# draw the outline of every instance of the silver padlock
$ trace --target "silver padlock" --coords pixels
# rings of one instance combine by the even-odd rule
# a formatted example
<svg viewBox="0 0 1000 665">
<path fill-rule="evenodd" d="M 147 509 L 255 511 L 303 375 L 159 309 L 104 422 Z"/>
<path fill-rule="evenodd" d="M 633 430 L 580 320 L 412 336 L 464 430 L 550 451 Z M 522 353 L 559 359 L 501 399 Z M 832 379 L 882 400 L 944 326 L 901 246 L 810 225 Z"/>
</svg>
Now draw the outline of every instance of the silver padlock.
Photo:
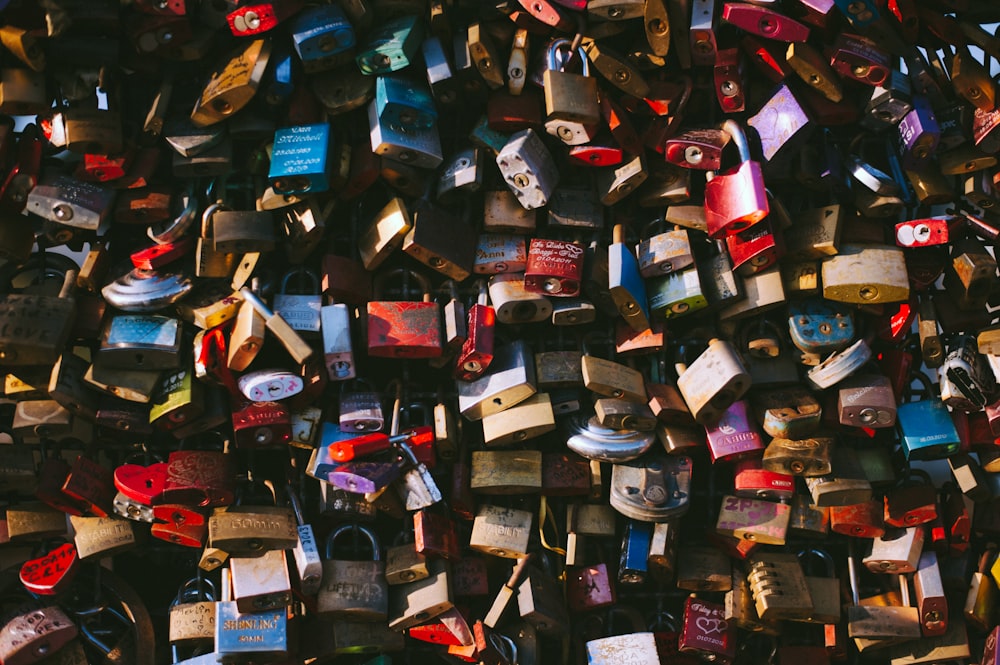
<svg viewBox="0 0 1000 665">
<path fill-rule="evenodd" d="M 321 317 L 322 299 L 320 295 L 320 284 L 317 275 L 313 272 L 300 267 L 285 274 L 282 281 L 280 292 L 274 296 L 272 310 L 278 314 L 295 330 L 300 332 L 319 333 L 321 329 Z M 305 276 L 311 283 L 314 291 L 310 294 L 288 294 L 289 279 L 294 275 Z"/>
<path fill-rule="evenodd" d="M 559 180 L 559 172 L 551 154 L 535 131 L 529 128 L 513 134 L 497 155 L 496 161 L 505 182 L 525 210 L 539 208 L 547 204 Z"/>
</svg>

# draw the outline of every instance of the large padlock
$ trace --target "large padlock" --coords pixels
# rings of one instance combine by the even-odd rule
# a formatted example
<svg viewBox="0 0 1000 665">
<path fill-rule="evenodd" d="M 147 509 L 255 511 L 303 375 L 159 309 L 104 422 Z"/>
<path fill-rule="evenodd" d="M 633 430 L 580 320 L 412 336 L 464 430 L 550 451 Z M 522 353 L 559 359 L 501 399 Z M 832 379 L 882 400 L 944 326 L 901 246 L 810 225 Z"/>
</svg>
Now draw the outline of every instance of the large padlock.
<svg viewBox="0 0 1000 665">
<path fill-rule="evenodd" d="M 50 653 L 54 654 L 77 636 L 79 631 L 77 625 L 56 605 L 44 606 L 36 605 L 23 606 L 17 609 L 14 616 L 0 629 L 0 658 L 5 663 L 16 665 L 27 665 L 38 662 Z"/>
<path fill-rule="evenodd" d="M 385 562 L 381 558 L 381 549 L 375 533 L 367 528 L 354 525 L 343 525 L 331 532 L 326 541 L 326 557 L 323 563 L 323 581 L 317 597 L 317 612 L 356 621 L 385 621 L 388 614 L 388 585 L 385 578 Z M 359 533 L 367 539 L 372 549 L 371 560 L 333 560 L 335 540 L 349 532 Z"/>
<path fill-rule="evenodd" d="M 706 182 L 704 200 L 707 231 L 710 237 L 719 238 L 735 234 L 764 219 L 771 210 L 765 191 L 760 162 L 751 161 L 749 144 L 742 129 L 735 121 L 727 120 L 722 125 L 722 129 L 730 135 L 739 152 L 740 164 L 737 168 L 716 175 Z"/>
<path fill-rule="evenodd" d="M 274 296 L 272 307 L 274 312 L 282 317 L 294 330 L 311 333 L 319 333 L 321 329 L 321 317 L 322 299 L 320 295 L 320 283 L 316 274 L 303 268 L 299 268 L 288 272 L 284 275 L 281 285 L 281 291 Z M 310 282 L 312 286 L 312 293 L 304 294 L 292 294 L 288 293 L 289 280 L 296 274 Z"/>
<path fill-rule="evenodd" d="M 403 358 L 429 358 L 441 356 L 443 348 L 440 305 L 432 300 L 430 283 L 425 276 L 410 271 L 410 275 L 416 279 L 423 293 L 423 300 L 419 302 L 373 300 L 367 304 L 368 350 L 370 355 L 378 357 Z M 373 290 L 375 299 L 381 298 L 386 281 L 392 277 L 402 276 L 407 270 L 397 269 L 377 278 Z"/>
<path fill-rule="evenodd" d="M 543 84 L 547 117 L 545 123 L 546 131 L 568 145 L 577 145 L 588 143 L 594 136 L 601 120 L 601 115 L 598 98 L 598 88 L 596 79 L 590 77 L 588 57 L 581 46 L 576 52 L 582 63 L 583 71 L 582 75 L 564 71 L 558 61 L 558 55 L 561 50 L 568 50 L 572 53 L 570 40 L 564 39 L 556 39 L 547 48 L 547 66 L 543 75 Z"/>
<path fill-rule="evenodd" d="M 281 550 L 294 548 L 298 541 L 297 524 L 291 507 L 276 506 L 242 505 L 237 504 L 223 511 L 217 511 L 209 519 L 208 524 L 210 541 L 213 547 L 220 548 L 231 554 L 247 556 L 261 556 L 269 550 Z"/>
</svg>

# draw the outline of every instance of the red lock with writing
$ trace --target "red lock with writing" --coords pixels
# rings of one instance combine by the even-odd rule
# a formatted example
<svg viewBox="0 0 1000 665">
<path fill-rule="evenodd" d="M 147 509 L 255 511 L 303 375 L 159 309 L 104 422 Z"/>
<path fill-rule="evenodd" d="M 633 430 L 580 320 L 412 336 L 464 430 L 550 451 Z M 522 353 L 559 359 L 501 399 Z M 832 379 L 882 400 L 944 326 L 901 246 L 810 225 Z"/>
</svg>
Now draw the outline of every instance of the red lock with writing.
<svg viewBox="0 0 1000 665">
<path fill-rule="evenodd" d="M 530 241 L 524 278 L 525 291 L 559 297 L 573 297 L 579 295 L 584 265 L 584 247 L 578 243 L 559 240 L 534 238 Z"/>
</svg>

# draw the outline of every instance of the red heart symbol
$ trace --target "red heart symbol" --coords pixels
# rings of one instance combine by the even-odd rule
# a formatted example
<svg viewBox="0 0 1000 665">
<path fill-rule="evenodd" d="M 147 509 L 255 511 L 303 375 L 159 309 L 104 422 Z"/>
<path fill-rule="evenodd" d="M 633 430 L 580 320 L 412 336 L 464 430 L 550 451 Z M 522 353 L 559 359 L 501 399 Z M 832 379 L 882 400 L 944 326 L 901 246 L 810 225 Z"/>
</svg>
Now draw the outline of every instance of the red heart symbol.
<svg viewBox="0 0 1000 665">
<path fill-rule="evenodd" d="M 116 468 L 114 474 L 114 483 L 117 489 L 132 500 L 144 505 L 152 505 L 159 501 L 167 483 L 167 463 L 160 462 L 147 466 L 132 464 L 125 464 Z"/>
<path fill-rule="evenodd" d="M 75 545 L 71 543 L 66 543 L 40 557 L 26 561 L 20 569 L 20 579 L 24 587 L 30 591 L 42 595 L 55 595 L 72 580 L 78 569 L 77 565 L 79 561 Z"/>
</svg>

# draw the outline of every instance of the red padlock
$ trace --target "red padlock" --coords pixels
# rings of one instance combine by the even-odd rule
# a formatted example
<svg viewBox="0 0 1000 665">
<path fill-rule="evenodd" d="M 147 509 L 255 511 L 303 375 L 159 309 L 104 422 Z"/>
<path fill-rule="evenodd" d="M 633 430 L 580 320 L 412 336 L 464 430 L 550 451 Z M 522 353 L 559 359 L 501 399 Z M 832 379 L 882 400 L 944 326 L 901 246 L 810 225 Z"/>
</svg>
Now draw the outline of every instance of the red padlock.
<svg viewBox="0 0 1000 665">
<path fill-rule="evenodd" d="M 441 327 L 441 309 L 439 304 L 432 301 L 430 283 L 422 274 L 402 269 L 397 269 L 376 278 L 373 290 L 375 300 L 367 303 L 368 349 L 369 355 L 377 357 L 404 358 L 429 358 L 441 356 L 443 347 Z M 381 295 L 386 281 L 392 277 L 401 276 L 407 272 L 412 275 L 421 288 L 423 296 L 422 302 L 377 300 Z"/>
<path fill-rule="evenodd" d="M 776 232 L 770 219 L 768 218 L 760 223 L 725 238 L 727 249 L 732 261 L 733 269 L 743 276 L 749 276 L 765 270 L 774 265 L 784 254 L 784 246 L 783 237 L 780 232 Z"/>
<path fill-rule="evenodd" d="M 742 2 L 728 2 L 723 5 L 722 19 L 749 33 L 765 38 L 785 42 L 805 42 L 809 34 L 808 27 L 776 11 Z"/>
<path fill-rule="evenodd" d="M 529 244 L 526 268 L 524 274 L 524 289 L 531 293 L 538 293 L 553 297 L 574 297 L 580 293 L 584 264 L 584 247 L 579 243 L 567 241 L 537 238 L 533 238 Z"/>
<path fill-rule="evenodd" d="M 463 381 L 472 381 L 483 375 L 493 360 L 496 317 L 495 309 L 488 303 L 488 291 L 485 282 L 479 282 L 478 302 L 472 305 L 468 311 L 467 337 L 456 359 L 454 377 Z"/>
<path fill-rule="evenodd" d="M 739 152 L 740 163 L 738 167 L 716 175 L 705 183 L 704 204 L 708 236 L 714 239 L 737 233 L 764 219 L 770 212 L 760 163 L 751 160 L 749 145 L 743 130 L 735 121 L 727 120 L 722 125 L 722 129 L 730 135 Z"/>
<path fill-rule="evenodd" d="M 19 577 L 22 584 L 29 592 L 40 595 L 55 595 L 61 592 L 74 578 L 78 570 L 79 559 L 75 545 L 71 543 L 64 543 L 41 556 L 24 562 L 20 568 Z"/>
<path fill-rule="evenodd" d="M 332 443 L 329 447 L 329 454 L 332 460 L 341 463 L 387 450 L 397 443 L 403 442 L 408 443 L 411 447 L 425 445 L 433 442 L 434 438 L 433 426 L 421 426 L 401 432 L 399 435 L 393 436 L 380 432 L 374 432 L 357 437 Z"/>
<path fill-rule="evenodd" d="M 236 448 L 256 448 L 282 446 L 291 439 L 291 415 L 287 406 L 281 402 L 255 402 L 244 400 L 237 402 L 234 398 L 232 406 L 232 424 Z"/>
<path fill-rule="evenodd" d="M 718 49 L 714 70 L 714 81 L 717 100 L 724 113 L 738 113 L 745 111 L 745 103 L 743 65 L 742 54 L 738 48 Z"/>
<path fill-rule="evenodd" d="M 889 525 L 897 527 L 910 527 L 933 521 L 937 516 L 937 492 L 927 473 L 921 470 L 913 469 L 907 478 L 903 478 L 898 485 L 886 494 L 884 498 L 884 522 Z M 915 483 L 910 479 L 915 478 L 920 479 Z"/>
<path fill-rule="evenodd" d="M 734 493 L 739 496 L 772 500 L 790 501 L 795 493 L 795 478 L 789 475 L 764 469 L 762 460 L 758 458 L 737 461 L 734 472 Z"/>
<path fill-rule="evenodd" d="M 114 482 L 116 489 L 130 499 L 142 505 L 151 506 L 159 502 L 167 481 L 167 462 L 159 462 L 146 466 L 135 464 L 121 464 L 114 471 Z"/>
<path fill-rule="evenodd" d="M 71 466 L 70 471 L 62 487 L 63 493 L 84 505 L 87 514 L 99 517 L 106 517 L 113 512 L 113 500 L 116 492 L 112 473 L 110 469 L 89 458 L 79 454 Z"/>
<path fill-rule="evenodd" d="M 228 14 L 226 19 L 233 36 L 241 37 L 260 34 L 272 30 L 282 21 L 296 13 L 303 7 L 304 3 L 300 0 L 282 0 L 275 2 L 268 2 L 244 4 Z"/>
<path fill-rule="evenodd" d="M 235 498 L 234 478 L 229 455 L 216 451 L 182 450 L 171 452 L 168 459 L 167 479 L 161 499 L 165 503 L 177 503 L 190 506 L 212 507 L 232 504 Z"/>
<path fill-rule="evenodd" d="M 587 611 L 609 607 L 617 603 L 617 596 L 614 585 L 605 563 L 601 562 L 595 564 L 580 566 L 566 566 L 566 597 L 567 605 L 577 611 Z"/>
<path fill-rule="evenodd" d="M 843 506 L 830 506 L 830 529 L 838 533 L 859 538 L 877 538 L 885 534 L 882 502 L 876 499 L 865 503 Z"/>
<path fill-rule="evenodd" d="M 690 129 L 666 141 L 664 154 L 667 162 L 685 168 L 701 170 L 716 170 L 720 169 L 722 151 L 731 138 L 729 134 L 719 129 Z"/>
<path fill-rule="evenodd" d="M 444 558 L 450 561 L 456 561 L 461 558 L 458 539 L 455 529 L 455 523 L 450 517 L 423 509 L 413 514 L 413 528 L 415 539 L 415 550 L 424 556 Z"/>
</svg>

